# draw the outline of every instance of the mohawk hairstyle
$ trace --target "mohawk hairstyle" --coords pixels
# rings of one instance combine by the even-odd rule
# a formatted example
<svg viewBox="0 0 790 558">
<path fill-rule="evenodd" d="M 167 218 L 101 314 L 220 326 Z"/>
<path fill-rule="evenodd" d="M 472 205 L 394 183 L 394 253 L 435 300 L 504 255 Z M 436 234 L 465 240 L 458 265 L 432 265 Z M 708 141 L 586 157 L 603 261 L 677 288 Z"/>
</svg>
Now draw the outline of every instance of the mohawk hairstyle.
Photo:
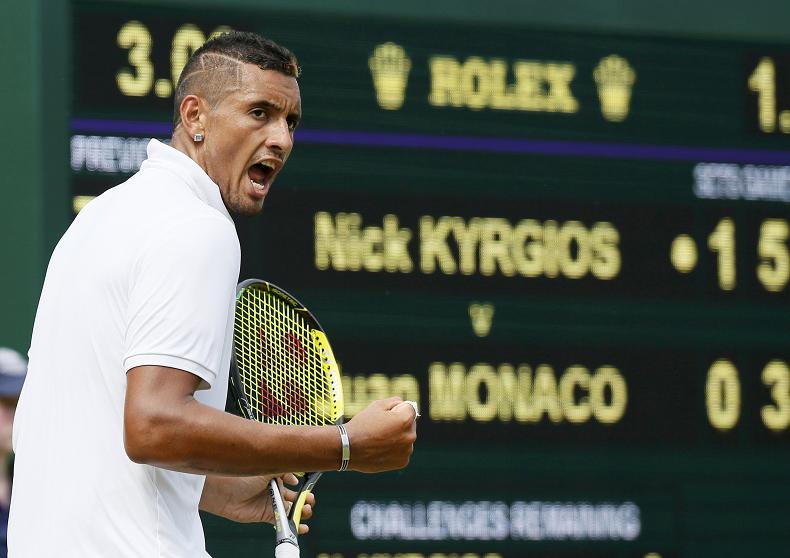
<svg viewBox="0 0 790 558">
<path fill-rule="evenodd" d="M 227 89 L 240 87 L 242 78 L 241 63 L 253 64 L 264 70 L 274 70 L 291 77 L 298 78 L 301 70 L 293 53 L 269 39 L 251 32 L 231 31 L 210 39 L 193 53 L 182 70 L 176 88 L 174 98 L 174 129 L 181 124 L 180 105 L 184 98 L 191 94 L 198 94 L 207 100 L 212 107 L 216 106 Z"/>
</svg>

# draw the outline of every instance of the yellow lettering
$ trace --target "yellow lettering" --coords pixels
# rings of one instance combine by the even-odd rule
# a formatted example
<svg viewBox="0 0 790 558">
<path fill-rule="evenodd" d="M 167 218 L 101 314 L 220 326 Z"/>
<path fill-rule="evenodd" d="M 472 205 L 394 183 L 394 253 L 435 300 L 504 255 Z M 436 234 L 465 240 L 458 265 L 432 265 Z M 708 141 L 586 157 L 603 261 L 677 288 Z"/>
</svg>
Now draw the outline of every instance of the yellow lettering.
<svg viewBox="0 0 790 558">
<path fill-rule="evenodd" d="M 609 366 L 602 366 L 595 371 L 590 383 L 590 400 L 593 414 L 600 423 L 611 424 L 618 422 L 624 414 L 627 405 L 628 395 L 625 380 L 616 368 Z M 606 392 L 607 386 L 610 394 L 610 400 L 607 404 Z"/>
<path fill-rule="evenodd" d="M 619 274 L 621 267 L 621 257 L 619 249 L 619 232 L 610 222 L 600 222 L 593 225 L 591 230 L 592 256 L 591 270 L 593 275 L 599 279 L 604 280 L 609 280 L 615 277 Z"/>
<path fill-rule="evenodd" d="M 603 424 L 612 424 L 620 421 L 624 415 L 628 400 L 627 385 L 621 373 L 613 366 L 602 366 L 592 374 L 582 365 L 572 365 L 558 377 L 551 366 L 546 364 L 538 365 L 533 376 L 529 365 L 519 364 L 517 371 L 512 364 L 504 363 L 496 367 L 486 363 L 476 363 L 468 371 L 462 363 L 445 364 L 437 362 L 429 366 L 430 416 L 435 421 L 462 421 L 469 418 L 477 422 L 499 421 L 505 424 L 515 419 L 518 423 L 538 423 L 545 414 L 552 423 L 568 422 L 574 424 L 586 423 L 593 419 Z"/>
<path fill-rule="evenodd" d="M 561 378 L 559 384 L 559 392 L 560 404 L 564 415 L 567 421 L 573 423 L 583 423 L 588 421 L 592 412 L 588 396 L 583 396 L 577 399 L 576 394 L 576 390 L 584 392 L 589 391 L 590 381 L 590 375 L 588 371 L 584 366 L 576 365 L 568 368 Z"/>
<path fill-rule="evenodd" d="M 549 93 L 546 108 L 547 112 L 575 113 L 578 109 L 578 102 L 571 93 L 570 84 L 575 74 L 575 67 L 571 64 L 565 63 L 561 64 L 557 63 L 550 63 L 546 65 L 546 78 L 549 84 Z"/>
<path fill-rule="evenodd" d="M 463 99 L 459 84 L 461 71 L 460 64 L 454 57 L 448 56 L 434 56 L 429 59 L 429 65 L 431 77 L 431 92 L 429 98 L 429 103 L 434 106 L 453 106 L 458 107 L 462 106 Z"/>
<path fill-rule="evenodd" d="M 591 275 L 598 279 L 607 280 L 617 276 L 621 268 L 618 230 L 609 222 L 597 222 L 589 229 L 577 220 L 562 222 L 551 220 L 522 219 L 514 225 L 506 219 L 497 217 L 474 217 L 467 219 L 457 216 L 435 217 L 423 214 L 419 221 L 419 268 L 422 273 L 431 274 L 438 271 L 446 275 L 479 273 L 485 276 L 492 275 L 557 278 L 560 274 L 571 279 L 580 279 Z M 382 226 L 364 226 L 360 213 L 337 213 L 317 212 L 314 217 L 314 231 L 315 267 L 320 270 L 410 273 L 415 269 L 409 250 L 413 231 L 399 225 L 399 217 L 393 214 L 384 215 Z"/>
<path fill-rule="evenodd" d="M 472 110 L 493 109 L 544 112 L 576 113 L 580 105 L 570 89 L 576 71 L 575 66 L 571 63 L 544 62 L 532 60 L 515 60 L 512 64 L 514 83 L 508 83 L 508 61 L 498 58 L 486 60 L 478 56 L 471 56 L 462 62 L 451 56 L 431 56 L 428 64 L 431 77 L 430 105 L 438 107 L 466 107 Z"/>
<path fill-rule="evenodd" d="M 382 270 L 384 266 L 384 234 L 381 228 L 375 227 L 368 227 L 363 230 L 361 239 L 362 249 L 361 259 L 364 265 L 365 270 L 371 272 L 377 272 Z"/>
<path fill-rule="evenodd" d="M 457 266 L 454 258 L 447 243 L 447 237 L 455 218 L 443 216 L 436 221 L 430 216 L 422 216 L 420 220 L 420 265 L 423 273 L 431 273 L 435 271 L 437 261 L 443 274 L 450 275 L 457 272 Z"/>
<path fill-rule="evenodd" d="M 544 110 L 542 84 L 545 78 L 544 66 L 538 62 L 523 60 L 519 60 L 514 63 L 514 72 L 516 83 L 516 93 L 518 101 L 518 109 L 526 111 L 540 111 Z"/>
<path fill-rule="evenodd" d="M 517 375 L 513 365 L 505 363 L 498 368 L 499 383 L 499 395 L 498 417 L 501 422 L 510 422 L 513 416 L 520 423 L 534 421 L 536 414 L 530 397 L 532 390 L 532 375 L 530 367 L 522 364 L 518 368 Z"/>
<path fill-rule="evenodd" d="M 507 85 L 507 77 L 508 67 L 507 62 L 503 59 L 492 59 L 489 64 L 489 72 L 491 80 L 490 89 L 491 94 L 490 103 L 491 108 L 502 110 L 511 110 L 516 108 L 515 103 L 516 97 L 512 86 Z"/>
<path fill-rule="evenodd" d="M 383 230 L 385 257 L 385 267 L 387 272 L 399 272 L 408 273 L 413 270 L 413 263 L 408 252 L 408 245 L 411 239 L 412 234 L 410 230 L 406 228 L 400 228 L 397 216 L 390 214 L 384 216 L 383 225 Z"/>
<path fill-rule="evenodd" d="M 404 374 L 391 377 L 379 373 L 375 373 L 368 376 L 360 375 L 350 376 L 344 375 L 342 381 L 344 400 L 345 416 L 350 418 L 376 400 L 394 396 L 398 396 L 405 400 L 410 400 L 419 403 L 420 399 L 419 392 L 419 385 L 417 379 L 412 374 Z"/>
<path fill-rule="evenodd" d="M 359 270 L 361 260 L 358 249 L 359 239 L 359 231 L 361 224 L 361 215 L 354 213 L 338 213 L 334 218 L 331 214 L 324 212 L 317 212 L 314 217 L 314 233 L 315 265 L 320 270 L 325 270 L 331 268 L 337 271 L 354 271 Z"/>
<path fill-rule="evenodd" d="M 489 69 L 487 63 L 482 59 L 478 57 L 471 57 L 462 65 L 461 76 L 461 91 L 466 104 L 471 110 L 479 110 L 487 106 L 489 102 L 490 92 L 490 84 Z"/>
<path fill-rule="evenodd" d="M 138 21 L 128 21 L 120 29 L 117 36 L 117 43 L 119 47 L 128 50 L 128 61 L 135 70 L 124 69 L 117 72 L 116 77 L 117 85 L 122 95 L 138 97 L 145 96 L 150 92 L 154 79 L 154 68 L 150 58 L 152 47 L 152 36 L 147 27 Z"/>
<path fill-rule="evenodd" d="M 515 266 L 510 254 L 510 248 L 513 244 L 513 229 L 506 219 L 499 218 L 488 218 L 483 220 L 480 232 L 480 272 L 484 275 L 495 275 L 497 265 L 504 276 L 511 276 L 515 274 Z"/>
<path fill-rule="evenodd" d="M 719 222 L 714 230 L 708 237 L 708 245 L 711 250 L 718 253 L 718 273 L 719 285 L 722 290 L 729 291 L 733 290 L 736 285 L 736 234 L 734 221 L 729 217 L 724 217 Z"/>
<path fill-rule="evenodd" d="M 726 359 L 719 359 L 709 368 L 706 384 L 706 410 L 710 424 L 715 428 L 721 431 L 729 431 L 736 425 L 740 417 L 741 403 L 741 389 L 738 371 L 732 362 Z"/>
<path fill-rule="evenodd" d="M 473 217 L 467 225 L 464 219 L 460 217 L 455 217 L 452 221 L 452 232 L 458 244 L 460 260 L 460 269 L 462 274 L 467 275 L 474 274 L 477 268 L 477 248 L 480 236 L 480 223 L 481 219 Z"/>
<path fill-rule="evenodd" d="M 465 367 L 459 363 L 451 363 L 449 367 L 442 363 L 437 362 L 430 364 L 428 373 L 429 379 L 429 386 L 430 416 L 432 420 L 441 421 L 459 421 L 464 420 L 466 413 L 466 407 L 464 398 L 465 378 Z"/>
<path fill-rule="evenodd" d="M 390 214 L 384 216 L 382 227 L 374 226 L 362 227 L 362 216 L 357 213 L 338 213 L 334 216 L 326 212 L 317 212 L 314 217 L 314 235 L 315 265 L 318 270 L 355 271 L 363 270 L 371 272 L 380 271 L 410 273 L 413 269 L 413 264 L 407 248 L 412 234 L 408 228 L 400 228 L 397 216 Z"/>
<path fill-rule="evenodd" d="M 777 432 L 785 431 L 790 424 L 790 369 L 785 361 L 773 360 L 767 364 L 762 373 L 762 380 L 765 386 L 770 386 L 772 403 L 761 408 L 761 415 L 764 425 L 771 430 Z"/>
<path fill-rule="evenodd" d="M 553 278 L 557 277 L 559 272 L 559 244 L 558 233 L 559 231 L 557 222 L 553 220 L 549 220 L 544 223 L 543 232 L 543 244 L 544 248 L 543 271 L 546 277 Z"/>
<path fill-rule="evenodd" d="M 790 234 L 790 227 L 785 219 L 767 219 L 761 224 L 758 245 L 758 253 L 761 260 L 757 267 L 757 276 L 759 280 L 768 291 L 779 292 L 785 288 L 790 278 L 790 252 L 788 248 L 787 241 Z"/>
<path fill-rule="evenodd" d="M 543 253 L 542 246 L 543 230 L 539 222 L 533 219 L 520 220 L 515 228 L 513 234 L 513 249 L 512 251 L 514 263 L 520 275 L 528 277 L 537 277 L 542 273 L 543 267 Z"/>
<path fill-rule="evenodd" d="M 404 400 L 417 402 L 419 407 L 420 401 L 419 384 L 414 375 L 406 374 L 396 376 L 391 379 L 389 390 L 388 390 L 391 395 L 400 397 Z"/>
<path fill-rule="evenodd" d="M 576 279 L 582 277 L 587 274 L 590 268 L 591 260 L 591 251 L 590 240 L 587 229 L 579 221 L 569 221 L 560 228 L 558 238 L 558 247 L 559 265 L 563 274 L 570 278 Z M 574 242 L 576 255 L 574 257 Z"/>
<path fill-rule="evenodd" d="M 480 363 L 472 366 L 466 379 L 466 399 L 468 412 L 472 419 L 478 422 L 489 422 L 496 417 L 500 400 L 499 379 L 491 365 Z"/>
<path fill-rule="evenodd" d="M 557 423 L 562 421 L 562 411 L 559 403 L 557 391 L 557 384 L 553 369 L 547 365 L 539 365 L 536 370 L 534 381 L 533 401 L 538 418 L 545 413 L 553 423 Z"/>
</svg>

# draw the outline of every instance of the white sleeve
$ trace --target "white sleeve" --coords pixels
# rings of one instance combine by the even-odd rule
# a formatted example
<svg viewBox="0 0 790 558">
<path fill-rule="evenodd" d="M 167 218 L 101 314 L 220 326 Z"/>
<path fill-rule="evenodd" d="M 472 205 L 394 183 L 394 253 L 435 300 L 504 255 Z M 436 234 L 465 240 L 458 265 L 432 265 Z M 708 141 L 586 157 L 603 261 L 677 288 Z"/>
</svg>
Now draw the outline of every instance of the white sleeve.
<svg viewBox="0 0 790 558">
<path fill-rule="evenodd" d="M 224 218 L 209 216 L 175 224 L 167 230 L 158 232 L 140 255 L 130 280 L 124 362 L 125 371 L 144 365 L 157 365 L 181 369 L 197 375 L 210 386 L 219 373 L 223 360 L 223 349 L 232 334 L 235 290 L 240 264 L 240 250 L 234 226 Z"/>
</svg>

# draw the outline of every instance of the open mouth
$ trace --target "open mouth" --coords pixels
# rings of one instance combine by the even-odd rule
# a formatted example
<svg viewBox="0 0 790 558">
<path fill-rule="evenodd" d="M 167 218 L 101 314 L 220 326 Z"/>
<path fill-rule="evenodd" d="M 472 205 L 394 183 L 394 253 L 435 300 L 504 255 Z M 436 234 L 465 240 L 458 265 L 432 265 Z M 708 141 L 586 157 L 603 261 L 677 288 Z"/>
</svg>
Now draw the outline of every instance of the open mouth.
<svg viewBox="0 0 790 558">
<path fill-rule="evenodd" d="M 262 161 L 251 166 L 248 170 L 248 176 L 254 189 L 258 191 L 264 191 L 271 183 L 276 172 L 276 167 L 274 163 L 267 161 Z"/>
</svg>

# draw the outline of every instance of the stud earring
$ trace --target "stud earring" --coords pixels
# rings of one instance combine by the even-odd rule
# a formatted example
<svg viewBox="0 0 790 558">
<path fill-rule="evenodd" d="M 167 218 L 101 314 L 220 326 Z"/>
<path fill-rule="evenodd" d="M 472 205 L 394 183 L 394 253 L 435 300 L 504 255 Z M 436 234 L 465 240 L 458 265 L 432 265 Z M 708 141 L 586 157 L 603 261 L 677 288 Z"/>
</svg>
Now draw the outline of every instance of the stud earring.
<svg viewBox="0 0 790 558">
<path fill-rule="evenodd" d="M 195 134 L 194 134 L 193 138 L 195 142 L 199 142 L 203 141 L 204 137 L 205 136 L 201 133 L 197 133 Z"/>
</svg>

